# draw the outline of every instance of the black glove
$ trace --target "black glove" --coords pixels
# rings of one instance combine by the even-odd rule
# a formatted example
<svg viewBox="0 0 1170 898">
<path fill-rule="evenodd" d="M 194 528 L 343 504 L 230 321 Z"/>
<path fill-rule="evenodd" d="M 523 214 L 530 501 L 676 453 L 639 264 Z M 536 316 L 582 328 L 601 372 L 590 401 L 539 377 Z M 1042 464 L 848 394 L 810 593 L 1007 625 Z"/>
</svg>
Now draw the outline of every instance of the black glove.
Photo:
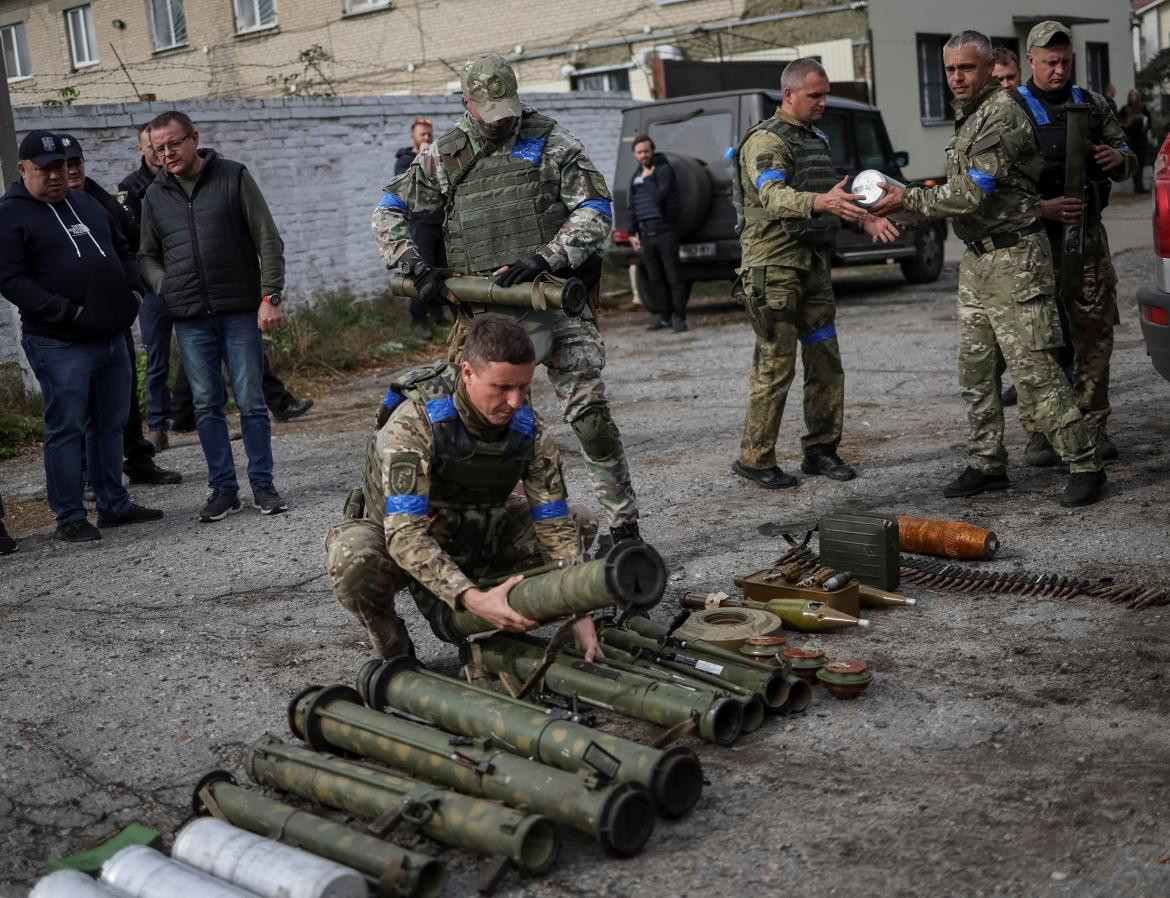
<svg viewBox="0 0 1170 898">
<path fill-rule="evenodd" d="M 507 287 L 522 283 L 533 281 L 540 273 L 551 271 L 550 265 L 544 257 L 538 254 L 534 254 L 517 260 L 509 264 L 506 271 L 498 278 L 497 283 L 503 287 Z"/>
<path fill-rule="evenodd" d="M 419 300 L 428 305 L 441 307 L 447 304 L 445 285 L 445 280 L 453 274 L 454 270 L 450 268 L 436 268 L 419 261 L 412 266 L 411 275 Z"/>
</svg>

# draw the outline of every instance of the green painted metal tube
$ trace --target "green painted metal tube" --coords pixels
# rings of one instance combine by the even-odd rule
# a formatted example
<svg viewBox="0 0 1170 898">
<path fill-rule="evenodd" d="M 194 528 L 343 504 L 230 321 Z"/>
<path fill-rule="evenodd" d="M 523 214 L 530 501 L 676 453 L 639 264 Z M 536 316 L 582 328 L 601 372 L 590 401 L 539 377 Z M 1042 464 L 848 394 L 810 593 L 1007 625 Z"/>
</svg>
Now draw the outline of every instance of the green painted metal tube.
<svg viewBox="0 0 1170 898">
<path fill-rule="evenodd" d="M 367 818 L 387 817 L 401 812 L 402 820 L 437 842 L 474 853 L 508 857 L 520 870 L 538 875 L 550 869 L 559 849 L 559 835 L 553 822 L 542 816 L 529 814 L 412 779 L 376 767 L 320 753 L 267 736 L 250 745 L 245 769 L 252 781 Z"/>
<path fill-rule="evenodd" d="M 490 278 L 485 277 L 461 275 L 447 280 L 445 285 L 460 301 L 533 308 L 537 307 L 533 295 L 535 290 L 548 308 L 563 309 L 568 315 L 579 316 L 588 302 L 588 288 L 580 278 L 554 279 L 537 284 L 503 287 Z M 392 293 L 399 296 L 414 297 L 417 293 L 412 279 L 400 271 L 391 271 L 389 286 Z"/>
<path fill-rule="evenodd" d="M 196 787 L 192 803 L 196 814 L 211 813 L 207 799 L 214 803 L 217 813 L 234 825 L 266 837 L 286 842 L 302 849 L 360 871 L 373 881 L 381 894 L 395 898 L 436 898 L 443 893 L 446 881 L 446 869 L 439 860 L 406 849 L 236 786 L 230 774 L 223 771 L 216 771 L 204 777 Z"/>
<path fill-rule="evenodd" d="M 631 782 L 609 784 L 595 775 L 568 772 L 509 753 L 491 739 L 449 734 L 439 729 L 367 708 L 356 691 L 345 686 L 303 691 L 288 714 L 299 733 L 312 734 L 310 743 L 317 751 L 347 751 L 462 792 L 541 814 L 594 837 L 611 856 L 628 858 L 640 852 L 654 829 L 654 803 L 646 786 Z"/>
<path fill-rule="evenodd" d="M 421 668 L 413 659 L 402 657 L 386 661 L 371 660 L 357 673 L 358 688 L 367 705 L 377 710 L 392 706 L 449 731 L 489 738 L 511 752 L 566 771 L 604 769 L 604 774 L 617 781 L 639 783 L 649 788 L 659 815 L 674 818 L 688 814 L 700 796 L 703 785 L 702 767 L 695 753 L 683 746 L 657 749 L 594 730 L 564 718 L 564 712 L 546 709 Z"/>
<path fill-rule="evenodd" d="M 790 687 L 788 698 L 780 712 L 785 714 L 800 713 L 807 709 L 812 700 L 812 691 L 809 683 L 794 674 L 788 673 L 786 677 Z"/>
<path fill-rule="evenodd" d="M 533 620 L 547 622 L 616 605 L 621 609 L 633 608 L 648 609 L 660 602 L 666 586 L 666 566 L 660 555 L 646 543 L 627 541 L 612 547 L 606 557 L 524 579 L 511 588 L 507 603 L 516 611 Z M 453 617 L 455 627 L 466 636 L 495 629 L 492 624 L 467 611 L 455 611 Z"/>
<path fill-rule="evenodd" d="M 737 739 L 743 730 L 744 702 L 706 688 L 693 687 L 656 678 L 649 674 L 620 670 L 561 654 L 548 668 L 542 677 L 546 688 L 559 695 L 578 698 L 599 707 L 668 727 L 697 717 L 700 738 L 721 745 L 729 745 Z M 486 670 L 495 673 L 509 673 L 523 680 L 529 679 L 540 665 L 544 645 L 538 640 L 501 632 L 479 642 L 480 660 Z"/>
</svg>

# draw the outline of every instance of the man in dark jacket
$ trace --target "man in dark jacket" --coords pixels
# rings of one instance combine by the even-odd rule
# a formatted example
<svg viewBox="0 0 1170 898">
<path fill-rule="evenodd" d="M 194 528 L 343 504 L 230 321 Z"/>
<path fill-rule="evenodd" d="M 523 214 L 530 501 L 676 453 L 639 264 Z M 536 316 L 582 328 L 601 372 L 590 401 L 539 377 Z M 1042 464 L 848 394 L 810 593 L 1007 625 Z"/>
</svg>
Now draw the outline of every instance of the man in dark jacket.
<svg viewBox="0 0 1170 898">
<path fill-rule="evenodd" d="M 686 316 L 687 288 L 679 257 L 679 238 L 675 225 L 680 213 L 680 203 L 674 173 L 664 154 L 657 152 L 652 139 L 645 134 L 634 139 L 633 152 L 639 166 L 631 181 L 630 196 L 631 221 L 629 227 L 632 247 L 639 252 L 650 284 L 655 311 L 659 316 L 650 326 L 649 330 L 659 330 L 671 327 L 678 333 L 688 330 Z"/>
<path fill-rule="evenodd" d="M 0 292 L 17 306 L 21 314 L 22 346 L 41 387 L 45 409 L 44 457 L 48 501 L 56 516 L 58 538 L 72 542 L 100 539 L 100 532 L 88 522 L 83 501 L 82 457 L 88 455 L 100 526 L 116 526 L 161 518 L 163 512 L 134 505 L 122 484 L 123 429 L 128 416 L 130 362 L 123 336 L 138 310 L 129 282 L 136 276 L 128 243 L 112 228 L 105 208 L 84 193 L 68 190 L 65 157 L 58 135 L 34 130 L 20 143 L 19 180 L 13 182 L 0 202 Z"/>
<path fill-rule="evenodd" d="M 261 333 L 282 326 L 281 295 L 284 284 L 283 243 L 262 194 L 244 166 L 199 147 L 199 135 L 189 117 L 180 111 L 160 113 L 151 123 L 151 142 L 164 168 L 148 188 L 143 198 L 138 266 L 149 288 L 161 297 L 174 324 L 181 357 L 193 390 L 198 435 L 207 461 L 210 495 L 199 516 L 202 522 L 218 521 L 240 508 L 237 478 L 225 413 L 225 394 L 220 372 L 226 362 L 240 416 L 254 505 L 264 514 L 282 513 L 289 507 L 274 487 L 270 420 L 261 385 L 264 362 Z"/>
<path fill-rule="evenodd" d="M 151 484 L 176 484 L 182 481 L 181 473 L 160 468 L 154 461 L 155 446 L 143 436 L 143 422 L 138 400 L 138 385 L 136 347 L 131 329 L 127 328 L 124 334 L 130 361 L 131 378 L 129 411 L 124 432 L 124 471 L 132 483 Z M 82 144 L 73 135 L 59 134 L 60 142 L 66 157 L 67 182 L 70 189 L 84 192 L 99 202 L 106 210 L 110 217 L 111 226 L 133 251 L 137 245 L 137 226 L 123 205 L 87 175 Z M 131 287 L 141 295 L 144 288 L 135 266 Z"/>
<path fill-rule="evenodd" d="M 444 217 L 442 210 L 411 215 L 409 222 L 411 237 L 418 247 L 420 256 L 427 264 L 435 268 L 445 268 L 447 263 L 442 229 Z M 406 171 L 419 153 L 427 150 L 433 141 L 433 123 L 429 118 L 416 118 L 411 129 L 411 145 L 399 149 L 396 154 L 394 172 L 396 177 Z M 448 321 L 445 306 L 437 303 L 429 304 L 414 296 L 410 301 L 409 308 L 413 332 L 422 340 L 430 340 L 433 334 L 431 322 L 445 325 Z"/>
</svg>

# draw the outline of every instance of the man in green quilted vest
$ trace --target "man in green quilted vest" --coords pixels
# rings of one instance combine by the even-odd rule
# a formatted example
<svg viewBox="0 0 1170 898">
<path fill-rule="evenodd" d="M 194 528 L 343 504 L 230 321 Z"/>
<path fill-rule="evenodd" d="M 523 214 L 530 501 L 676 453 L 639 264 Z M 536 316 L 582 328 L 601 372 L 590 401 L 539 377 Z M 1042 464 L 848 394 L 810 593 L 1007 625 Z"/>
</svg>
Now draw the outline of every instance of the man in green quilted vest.
<svg viewBox="0 0 1170 898">
<path fill-rule="evenodd" d="M 804 473 L 851 480 L 856 472 L 836 454 L 843 425 L 844 378 L 835 326 L 835 303 L 830 278 L 830 250 L 842 220 L 886 243 L 898 234 L 892 223 L 868 214 L 844 188 L 847 179 L 837 180 L 826 136 L 815 126 L 823 115 L 830 84 L 822 65 L 808 58 L 788 62 L 780 78 L 784 101 L 773 117 L 749 130 L 736 150 L 733 198 L 742 217 L 740 279 L 756 342 L 749 382 L 746 421 L 734 472 L 768 489 L 794 487 L 798 480 L 777 467 L 775 446 L 799 346 L 804 370 Z"/>
<path fill-rule="evenodd" d="M 575 137 L 548 117 L 520 103 L 514 70 L 501 56 L 485 55 L 469 59 L 462 70 L 463 103 L 467 113 L 388 185 L 372 219 L 375 236 L 387 267 L 407 267 L 424 301 L 443 302 L 451 297 L 444 282 L 454 273 L 493 276 L 505 287 L 549 275 L 581 277 L 594 291 L 601 275 L 600 251 L 613 223 L 610 189 Z M 580 440 L 587 470 L 611 531 L 605 542 L 639 537 L 637 504 L 620 436 L 609 409 L 601 376 L 606 350 L 589 308 L 579 318 L 557 310 L 512 309 L 496 306 L 493 310 L 519 319 L 535 343 L 537 360 L 544 364 L 566 419 Z M 435 211 L 445 213 L 444 236 L 449 270 L 424 265 L 409 234 L 408 217 Z M 462 303 L 451 335 L 450 361 L 459 362 L 465 330 L 473 317 L 488 311 L 486 306 Z"/>
<path fill-rule="evenodd" d="M 511 609 L 505 598 L 519 575 L 481 591 L 476 583 L 548 562 L 580 560 L 597 527 L 589 514 L 569 507 L 556 443 L 526 402 L 535 367 L 534 347 L 522 327 L 506 315 L 483 314 L 469 328 L 463 361 L 455 369 L 443 364 L 416 369 L 399 376 L 387 392 L 367 451 L 361 496 L 351 493 L 344 520 L 326 535 L 327 565 L 338 601 L 366 626 L 375 656 L 413 653 L 410 637 L 394 606 L 394 594 L 405 586 L 434 633 L 443 641 L 461 643 L 464 637 L 453 627 L 451 609 L 467 609 L 504 630 L 521 631 L 538 626 Z M 591 657 L 597 645 L 592 622 L 588 619 L 573 625 L 578 646 Z M 520 482 L 524 496 L 512 492 Z"/>
<path fill-rule="evenodd" d="M 979 32 L 965 31 L 952 37 L 943 47 L 943 62 L 955 112 L 955 133 L 946 147 L 947 179 L 941 186 L 900 188 L 890 184 L 873 211 L 881 213 L 903 210 L 926 219 L 950 218 L 956 236 L 967 244 L 959 269 L 958 303 L 960 388 L 967 410 L 969 429 L 967 468 L 943 489 L 944 497 L 961 497 L 1008 488 L 997 343 L 1017 385 L 1020 416 L 1045 435 L 1071 472 L 1059 504 L 1071 508 L 1098 502 L 1106 480 L 1093 440 L 1052 351 L 1064 344 L 1056 304 L 1052 250 L 1041 219 L 1040 180 L 1045 164 L 1037 133 L 1016 92 L 1003 91 L 994 78 L 991 40 Z"/>
</svg>

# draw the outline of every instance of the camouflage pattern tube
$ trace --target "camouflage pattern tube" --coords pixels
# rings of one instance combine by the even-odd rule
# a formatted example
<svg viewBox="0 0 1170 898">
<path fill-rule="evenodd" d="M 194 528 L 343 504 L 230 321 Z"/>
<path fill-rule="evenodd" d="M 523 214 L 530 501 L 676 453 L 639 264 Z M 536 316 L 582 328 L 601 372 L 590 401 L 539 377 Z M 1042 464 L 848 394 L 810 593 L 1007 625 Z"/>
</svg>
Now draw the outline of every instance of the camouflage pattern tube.
<svg viewBox="0 0 1170 898">
<path fill-rule="evenodd" d="M 749 694 L 757 694 L 769 710 L 776 711 L 785 704 L 788 694 L 788 685 L 782 669 L 777 667 L 752 666 L 750 661 L 743 664 L 705 658 L 696 653 L 684 652 L 662 646 L 653 639 L 623 628 L 606 628 L 599 633 L 603 644 L 637 655 L 640 651 L 650 653 L 650 662 L 690 676 L 701 675 L 702 682 L 713 684 L 725 683 L 731 686 L 749 690 Z"/>
<path fill-rule="evenodd" d="M 532 308 L 562 309 L 567 315 L 579 316 L 586 306 L 588 299 L 588 289 L 583 280 L 574 277 L 566 279 L 550 278 L 539 283 L 531 283 L 502 288 L 493 278 L 467 275 L 460 275 L 446 279 L 445 286 L 459 301 Z M 400 270 L 391 271 L 389 284 L 390 292 L 395 295 L 414 298 L 417 293 L 413 280 Z"/>
<path fill-rule="evenodd" d="M 358 672 L 358 688 L 367 705 L 377 710 L 393 706 L 451 732 L 486 737 L 514 753 L 566 771 L 596 770 L 620 782 L 640 783 L 649 789 L 659 814 L 673 819 L 690 812 L 702 792 L 703 772 L 696 754 L 684 746 L 657 749 L 601 732 L 566 719 L 566 712 L 545 708 L 423 669 L 413 658 L 401 657 L 385 661 L 371 660 Z"/>
<path fill-rule="evenodd" d="M 743 731 L 744 702 L 706 688 L 689 687 L 677 682 L 669 682 L 645 673 L 634 673 L 562 655 L 548 667 L 543 676 L 544 687 L 560 696 L 575 696 L 589 704 L 669 728 L 690 719 L 697 719 L 697 732 L 704 740 L 723 745 L 731 745 Z M 497 634 L 478 642 L 481 665 L 491 673 L 508 673 L 526 682 L 541 666 L 542 642 L 509 634 Z"/>
<path fill-rule="evenodd" d="M 508 604 L 516 611 L 533 620 L 547 622 L 616 605 L 623 610 L 630 608 L 648 609 L 658 604 L 665 590 L 667 570 L 661 556 L 649 545 L 631 540 L 614 545 L 604 558 L 524 579 L 515 585 L 508 594 Z M 453 615 L 455 627 L 464 635 L 486 632 L 496 627 L 468 611 L 456 611 Z"/>
<path fill-rule="evenodd" d="M 389 898 L 436 898 L 444 892 L 447 871 L 439 860 L 408 850 L 239 787 L 226 771 L 214 771 L 203 778 L 196 786 L 192 801 L 196 815 L 213 814 L 238 827 L 269 838 L 274 838 L 362 872 L 373 881 L 378 893 Z"/>
<path fill-rule="evenodd" d="M 298 746 L 288 745 L 271 736 L 265 736 L 250 746 L 246 764 L 247 775 L 256 783 L 307 798 L 320 804 L 364 817 L 390 819 L 396 816 L 434 841 L 474 853 L 508 857 L 520 870 L 537 875 L 550 869 L 559 849 L 559 835 L 554 824 L 543 816 L 524 814 L 513 809 L 411 779 L 368 765 L 324 754 Z"/>
<path fill-rule="evenodd" d="M 311 747 L 319 751 L 350 752 L 462 792 L 543 815 L 595 838 L 609 855 L 628 858 L 640 852 L 654 830 L 655 814 L 653 799 L 644 785 L 628 782 L 611 784 L 600 775 L 567 772 L 507 752 L 491 739 L 449 734 L 430 726 L 367 708 L 355 690 L 344 686 L 324 688 L 314 687 L 299 694 L 288 712 L 297 734 L 308 734 Z"/>
</svg>

